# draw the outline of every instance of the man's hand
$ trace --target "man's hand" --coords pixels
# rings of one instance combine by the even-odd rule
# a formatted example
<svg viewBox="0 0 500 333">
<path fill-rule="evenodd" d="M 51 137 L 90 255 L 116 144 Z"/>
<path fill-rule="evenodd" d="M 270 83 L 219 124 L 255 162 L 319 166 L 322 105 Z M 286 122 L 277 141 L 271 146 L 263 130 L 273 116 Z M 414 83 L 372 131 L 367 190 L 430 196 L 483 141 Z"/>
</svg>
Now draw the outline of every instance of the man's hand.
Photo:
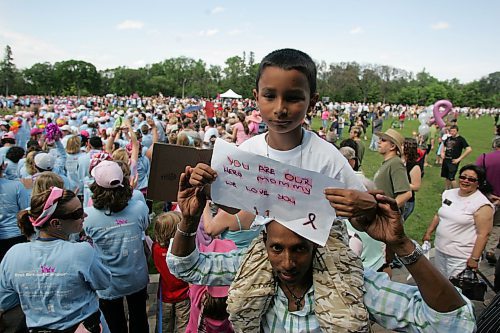
<svg viewBox="0 0 500 333">
<path fill-rule="evenodd" d="M 355 227 L 366 232 L 369 236 L 386 244 L 390 247 L 396 247 L 403 243 L 407 240 L 401 220 L 401 216 L 397 204 L 395 200 L 386 196 L 378 194 L 374 197 L 377 201 L 377 206 L 375 219 L 370 223 L 366 223 L 359 225 L 355 219 L 350 221 Z"/>
<path fill-rule="evenodd" d="M 452 164 L 456 164 L 460 163 L 460 159 L 456 158 L 458 159 L 452 159 Z"/>
<path fill-rule="evenodd" d="M 196 187 L 189 184 L 191 176 L 192 176 L 193 168 L 187 166 L 184 173 L 181 174 L 179 183 L 178 198 L 177 198 L 179 207 L 185 220 L 199 219 L 206 204 L 206 196 L 203 192 L 203 187 Z"/>
</svg>

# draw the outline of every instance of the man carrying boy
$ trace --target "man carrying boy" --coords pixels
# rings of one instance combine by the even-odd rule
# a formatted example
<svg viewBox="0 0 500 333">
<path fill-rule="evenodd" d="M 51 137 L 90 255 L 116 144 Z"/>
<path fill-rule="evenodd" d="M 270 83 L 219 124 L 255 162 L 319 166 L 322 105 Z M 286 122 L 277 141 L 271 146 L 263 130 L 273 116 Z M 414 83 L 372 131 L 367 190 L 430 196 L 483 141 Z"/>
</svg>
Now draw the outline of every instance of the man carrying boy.
<svg viewBox="0 0 500 333">
<path fill-rule="evenodd" d="M 167 258 L 168 265 L 174 275 L 192 283 L 210 285 L 231 285 L 228 300 L 228 312 L 236 332 L 345 332 L 350 331 L 365 332 L 369 330 L 368 312 L 387 328 L 418 330 L 422 327 L 431 327 L 437 331 L 471 331 L 475 328 L 471 307 L 444 277 L 439 274 L 404 234 L 395 202 L 384 196 L 377 196 L 378 204 L 369 193 L 343 189 L 325 189 L 325 195 L 340 217 L 349 217 L 352 223 L 373 237 L 386 243 L 408 267 L 421 289 L 390 282 L 385 273 L 363 272 L 360 261 L 347 246 L 342 231 L 343 223 L 338 221 L 333 224 L 325 247 L 321 247 L 287 228 L 286 221 L 267 220 L 266 233 L 246 249 L 234 251 L 224 255 L 201 254 L 197 251 L 194 239 L 200 215 L 209 193 L 209 185 L 218 175 L 208 165 L 200 164 L 194 168 L 188 167 L 181 177 L 178 198 L 183 215 Z M 313 109 L 318 97 L 316 90 L 316 68 L 310 56 L 296 50 L 286 49 L 273 52 L 264 58 L 259 67 L 254 94 L 269 132 L 252 138 L 241 145 L 242 149 L 311 171 L 319 172 L 344 183 L 348 189 L 365 190 L 343 157 L 332 145 L 303 129 L 301 125 L 307 111 Z"/>
</svg>

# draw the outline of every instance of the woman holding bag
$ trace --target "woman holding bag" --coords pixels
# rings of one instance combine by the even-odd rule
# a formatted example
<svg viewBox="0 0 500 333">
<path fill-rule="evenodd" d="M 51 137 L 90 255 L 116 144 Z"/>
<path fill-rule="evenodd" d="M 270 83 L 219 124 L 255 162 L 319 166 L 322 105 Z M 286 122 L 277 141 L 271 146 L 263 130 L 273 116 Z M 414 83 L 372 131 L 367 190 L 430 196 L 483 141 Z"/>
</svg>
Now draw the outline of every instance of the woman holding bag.
<svg viewBox="0 0 500 333">
<path fill-rule="evenodd" d="M 435 259 L 435 267 L 446 277 L 456 276 L 466 268 L 477 269 L 479 261 L 492 228 L 493 218 L 493 206 L 485 195 L 489 187 L 486 181 L 484 169 L 474 165 L 466 165 L 460 169 L 459 188 L 452 189 L 444 191 L 442 195 L 442 206 L 438 211 L 423 237 L 423 241 L 430 241 L 432 233 L 436 230 L 435 245 L 436 250 Z"/>
</svg>

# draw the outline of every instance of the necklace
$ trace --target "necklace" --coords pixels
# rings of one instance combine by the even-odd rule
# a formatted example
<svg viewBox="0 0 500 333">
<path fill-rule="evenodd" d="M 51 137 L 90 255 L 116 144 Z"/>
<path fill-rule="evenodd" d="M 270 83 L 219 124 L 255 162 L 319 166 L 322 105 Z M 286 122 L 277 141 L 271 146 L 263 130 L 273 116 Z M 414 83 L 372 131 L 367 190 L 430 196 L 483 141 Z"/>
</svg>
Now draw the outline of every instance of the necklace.
<svg viewBox="0 0 500 333">
<path fill-rule="evenodd" d="M 300 164 L 299 168 L 303 169 L 302 168 L 302 145 L 304 137 L 304 131 L 302 128 L 301 133 L 300 150 Z M 266 154 L 267 158 L 270 158 L 269 152 L 269 148 L 268 137 L 269 134 L 268 133 L 265 137 L 266 145 Z"/>
<path fill-rule="evenodd" d="M 304 292 L 303 295 L 299 297 L 294 294 L 285 282 L 283 285 L 285 285 L 286 289 L 287 289 L 294 300 L 295 305 L 297 309 L 297 311 L 301 310 L 302 306 L 301 304 L 304 299 L 306 294 L 307 294 L 307 288 Z"/>
</svg>

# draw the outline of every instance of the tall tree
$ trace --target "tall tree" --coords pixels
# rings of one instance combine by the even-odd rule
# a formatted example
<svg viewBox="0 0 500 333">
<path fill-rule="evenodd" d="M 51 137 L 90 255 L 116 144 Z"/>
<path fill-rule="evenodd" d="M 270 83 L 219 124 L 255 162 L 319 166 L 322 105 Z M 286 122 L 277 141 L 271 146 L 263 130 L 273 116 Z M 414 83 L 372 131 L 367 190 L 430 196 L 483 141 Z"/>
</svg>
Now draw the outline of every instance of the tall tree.
<svg viewBox="0 0 500 333">
<path fill-rule="evenodd" d="M 10 46 L 6 44 L 4 57 L 0 63 L 1 83 L 3 89 L 1 91 L 5 91 L 5 96 L 9 95 L 9 87 L 12 87 L 15 79 L 16 73 L 16 68 L 13 62 L 12 50 Z"/>
</svg>

